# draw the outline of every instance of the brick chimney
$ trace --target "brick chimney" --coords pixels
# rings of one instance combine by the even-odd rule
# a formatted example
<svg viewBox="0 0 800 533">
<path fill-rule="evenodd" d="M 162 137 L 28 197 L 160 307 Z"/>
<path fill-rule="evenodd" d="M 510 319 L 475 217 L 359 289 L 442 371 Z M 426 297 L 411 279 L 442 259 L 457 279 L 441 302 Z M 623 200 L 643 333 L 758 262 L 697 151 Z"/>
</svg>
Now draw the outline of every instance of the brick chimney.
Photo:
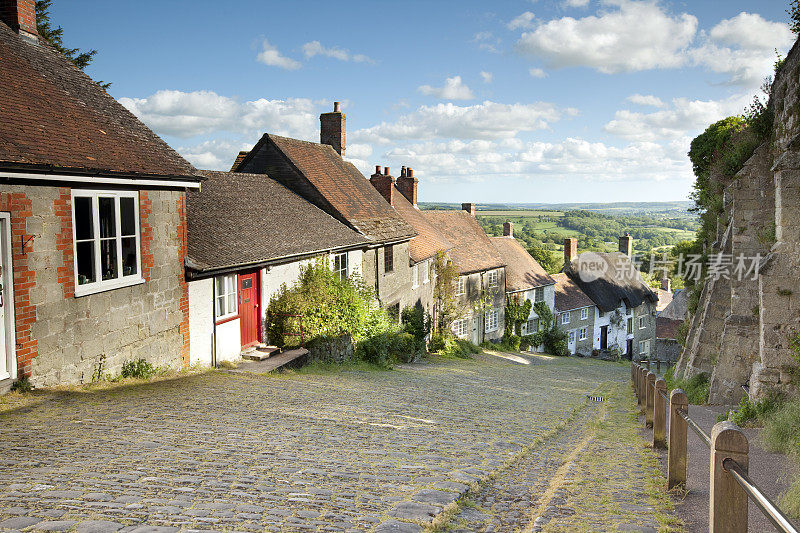
<svg viewBox="0 0 800 533">
<path fill-rule="evenodd" d="M 564 267 L 567 268 L 571 265 L 572 261 L 577 257 L 577 238 L 564 238 Z"/>
<path fill-rule="evenodd" d="M 513 223 L 509 221 L 508 221 L 504 223 L 503 228 L 503 235 L 507 237 L 513 237 Z"/>
<path fill-rule="evenodd" d="M 31 36 L 37 36 L 36 21 L 35 0 L 0 0 L 0 19 L 9 26 L 16 32 L 22 35 Z"/>
<path fill-rule="evenodd" d="M 671 289 L 671 279 L 667 276 L 665 271 L 661 280 L 661 289 L 668 292 L 672 292 Z"/>
<path fill-rule="evenodd" d="M 632 259 L 633 255 L 633 239 L 628 232 L 624 236 L 619 237 L 619 251 L 627 256 L 627 257 Z"/>
<path fill-rule="evenodd" d="M 394 185 L 395 179 L 391 176 L 389 167 L 385 167 L 382 174 L 380 165 L 376 165 L 375 173 L 370 177 L 370 181 L 375 188 L 386 200 L 389 204 L 393 204 L 393 196 L 395 188 Z"/>
<path fill-rule="evenodd" d="M 396 183 L 397 188 L 410 203 L 415 206 L 417 205 L 417 193 L 418 179 L 415 178 L 413 174 L 413 169 L 404 167 L 402 167 L 400 178 L 397 178 Z"/>
<path fill-rule="evenodd" d="M 345 154 L 345 116 L 340 110 L 340 102 L 334 102 L 334 108 L 333 112 L 320 114 L 320 143 L 331 145 L 343 158 Z"/>
<path fill-rule="evenodd" d="M 474 217 L 476 214 L 476 204 L 474 203 L 462 203 L 462 210 L 465 211 Z"/>
</svg>

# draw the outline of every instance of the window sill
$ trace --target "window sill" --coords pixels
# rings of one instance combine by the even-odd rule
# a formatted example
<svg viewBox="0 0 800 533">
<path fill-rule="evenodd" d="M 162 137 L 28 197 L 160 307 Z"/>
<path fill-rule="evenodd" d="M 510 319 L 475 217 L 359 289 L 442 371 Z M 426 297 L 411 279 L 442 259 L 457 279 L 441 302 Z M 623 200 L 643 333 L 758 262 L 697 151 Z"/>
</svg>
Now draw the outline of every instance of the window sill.
<svg viewBox="0 0 800 533">
<path fill-rule="evenodd" d="M 225 316 L 221 318 L 216 319 L 216 325 L 220 325 L 240 318 L 239 314 L 237 313 L 238 314 L 227 316 Z"/>
<path fill-rule="evenodd" d="M 74 297 L 80 297 L 118 289 L 145 283 L 145 280 L 139 276 L 118 280 L 112 283 L 94 282 L 96 283 L 81 285 L 76 284 L 74 292 Z"/>
</svg>

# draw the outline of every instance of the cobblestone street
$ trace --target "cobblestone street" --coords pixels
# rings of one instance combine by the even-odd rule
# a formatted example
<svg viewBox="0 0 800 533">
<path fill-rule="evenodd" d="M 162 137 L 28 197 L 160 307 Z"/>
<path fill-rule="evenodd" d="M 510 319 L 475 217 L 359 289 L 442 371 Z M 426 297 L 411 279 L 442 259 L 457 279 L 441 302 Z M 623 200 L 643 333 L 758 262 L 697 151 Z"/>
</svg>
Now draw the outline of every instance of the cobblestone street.
<svg viewBox="0 0 800 533">
<path fill-rule="evenodd" d="M 659 476 L 654 458 L 634 429 L 628 366 L 587 360 L 532 358 L 529 366 L 484 356 L 476 360 L 405 365 L 388 372 L 291 373 L 266 376 L 218 372 L 91 393 L 53 392 L 42 403 L 0 414 L 0 528 L 16 530 L 147 531 L 185 529 L 255 531 L 418 531 L 435 525 L 465 531 L 535 530 L 580 524 L 584 512 L 595 527 L 648 531 L 664 525 L 669 512 L 668 498 L 646 493 L 647 487 L 626 485 Z M 626 428 L 629 460 L 615 462 L 610 484 L 581 479 L 580 472 L 597 473 L 591 463 L 581 467 L 584 455 L 603 456 L 602 421 L 609 417 Z M 604 506 L 616 499 L 623 508 L 609 517 L 586 505 L 586 488 Z M 588 394 L 606 394 L 608 402 L 590 402 Z"/>
</svg>

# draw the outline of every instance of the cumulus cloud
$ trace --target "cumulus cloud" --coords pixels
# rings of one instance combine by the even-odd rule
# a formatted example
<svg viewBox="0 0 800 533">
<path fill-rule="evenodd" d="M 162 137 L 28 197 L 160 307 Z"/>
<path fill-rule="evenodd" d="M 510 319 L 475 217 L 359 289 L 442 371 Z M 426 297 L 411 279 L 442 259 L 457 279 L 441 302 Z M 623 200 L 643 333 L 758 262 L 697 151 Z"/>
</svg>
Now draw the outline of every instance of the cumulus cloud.
<svg viewBox="0 0 800 533">
<path fill-rule="evenodd" d="M 529 69 L 529 73 L 532 77 L 539 78 L 544 78 L 548 75 L 546 73 L 543 69 L 537 68 L 531 68 Z"/>
<path fill-rule="evenodd" d="M 419 92 L 426 95 L 433 96 L 441 99 L 456 100 L 467 100 L 475 98 L 472 92 L 467 85 L 463 84 L 460 76 L 455 76 L 446 79 L 443 87 L 433 87 L 429 85 L 423 85 L 418 88 Z"/>
<path fill-rule="evenodd" d="M 633 112 L 629 110 L 617 111 L 614 118 L 603 127 L 606 132 L 626 139 L 647 142 L 665 139 L 679 139 L 703 130 L 710 124 L 728 116 L 742 113 L 750 100 L 750 95 L 744 94 L 734 96 L 721 100 L 691 100 L 684 98 L 675 98 L 668 109 L 647 113 Z"/>
<path fill-rule="evenodd" d="M 529 11 L 526 11 L 513 19 L 507 24 L 508 30 L 526 29 L 534 27 L 535 14 Z"/>
<path fill-rule="evenodd" d="M 490 72 L 480 71 L 480 75 L 485 83 L 492 83 L 493 79 L 493 74 Z"/>
<path fill-rule="evenodd" d="M 351 135 L 356 141 L 384 144 L 389 144 L 401 139 L 411 139 L 426 140 L 440 138 L 469 139 L 494 139 L 515 137 L 519 132 L 545 129 L 551 124 L 567 116 L 574 116 L 578 112 L 571 108 L 561 109 L 551 103 L 541 102 L 526 104 L 504 104 L 488 101 L 470 106 L 459 106 L 452 103 L 444 103 L 433 106 L 422 106 L 413 112 L 400 116 L 395 122 L 383 122 L 378 125 L 356 131 Z"/>
<path fill-rule="evenodd" d="M 775 50 L 786 51 L 794 41 L 794 36 L 786 24 L 767 21 L 759 15 L 742 12 L 735 17 L 723 20 L 707 32 L 701 32 L 700 45 L 689 52 L 689 57 L 694 64 L 715 72 L 727 75 L 729 84 L 753 87 L 759 86 L 764 77 L 771 73 L 775 59 Z"/>
<path fill-rule="evenodd" d="M 653 95 L 642 95 L 637 93 L 637 94 L 630 95 L 627 99 L 630 102 L 639 105 L 646 106 L 650 106 L 660 108 L 665 106 L 664 102 L 659 98 Z"/>
<path fill-rule="evenodd" d="M 257 139 L 253 137 L 252 142 L 237 142 L 221 139 L 216 139 L 210 140 L 191 146 L 180 146 L 176 148 L 179 153 L 197 168 L 209 170 L 230 170 L 233 163 L 238 152 L 242 150 L 249 150 L 255 143 Z"/>
<path fill-rule="evenodd" d="M 264 131 L 306 139 L 314 139 L 318 134 L 318 103 L 308 99 L 299 98 L 280 100 L 261 99 L 243 102 L 208 91 L 185 92 L 172 90 L 162 90 L 146 98 L 120 98 L 119 102 L 157 133 L 182 138 L 187 138 L 219 131 L 225 131 L 249 135 Z"/>
<path fill-rule="evenodd" d="M 366 63 L 376 63 L 373 59 L 363 54 L 351 54 L 348 50 L 334 46 L 330 47 L 325 47 L 318 41 L 312 41 L 305 44 L 301 47 L 306 58 L 311 58 L 318 55 L 332 58 L 344 61 L 348 61 Z"/>
<path fill-rule="evenodd" d="M 289 70 L 294 70 L 298 69 L 302 66 L 300 62 L 282 55 L 276 47 L 268 42 L 265 38 L 262 43 L 262 49 L 257 56 L 257 61 L 269 66 L 273 66 Z"/>
<path fill-rule="evenodd" d="M 585 7 L 589 4 L 589 0 L 565 0 L 564 2 L 564 6 L 567 7 Z"/>
</svg>

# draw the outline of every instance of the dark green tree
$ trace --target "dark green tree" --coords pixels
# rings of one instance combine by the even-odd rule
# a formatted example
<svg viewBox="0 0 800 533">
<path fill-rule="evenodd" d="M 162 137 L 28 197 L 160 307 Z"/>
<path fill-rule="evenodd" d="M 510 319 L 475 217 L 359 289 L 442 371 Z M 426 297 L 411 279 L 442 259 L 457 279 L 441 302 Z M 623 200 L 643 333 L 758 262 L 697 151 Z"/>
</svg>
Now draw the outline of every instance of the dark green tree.
<svg viewBox="0 0 800 533">
<path fill-rule="evenodd" d="M 86 51 L 82 51 L 77 48 L 69 48 L 63 45 L 63 28 L 59 26 L 54 27 L 50 19 L 50 15 L 49 11 L 52 4 L 52 0 L 36 0 L 36 7 L 37 30 L 40 36 L 46 40 L 57 50 L 75 65 L 78 69 L 83 70 L 90 64 L 98 50 L 93 49 Z M 101 81 L 97 83 L 106 90 L 112 84 Z"/>
<path fill-rule="evenodd" d="M 800 0 L 791 0 L 789 7 L 786 11 L 790 18 L 789 26 L 791 31 L 795 33 L 800 33 Z"/>
<path fill-rule="evenodd" d="M 527 249 L 528 253 L 550 274 L 558 272 L 562 266 L 560 262 L 556 260 L 551 252 L 539 243 L 535 242 L 531 242 Z"/>
</svg>

